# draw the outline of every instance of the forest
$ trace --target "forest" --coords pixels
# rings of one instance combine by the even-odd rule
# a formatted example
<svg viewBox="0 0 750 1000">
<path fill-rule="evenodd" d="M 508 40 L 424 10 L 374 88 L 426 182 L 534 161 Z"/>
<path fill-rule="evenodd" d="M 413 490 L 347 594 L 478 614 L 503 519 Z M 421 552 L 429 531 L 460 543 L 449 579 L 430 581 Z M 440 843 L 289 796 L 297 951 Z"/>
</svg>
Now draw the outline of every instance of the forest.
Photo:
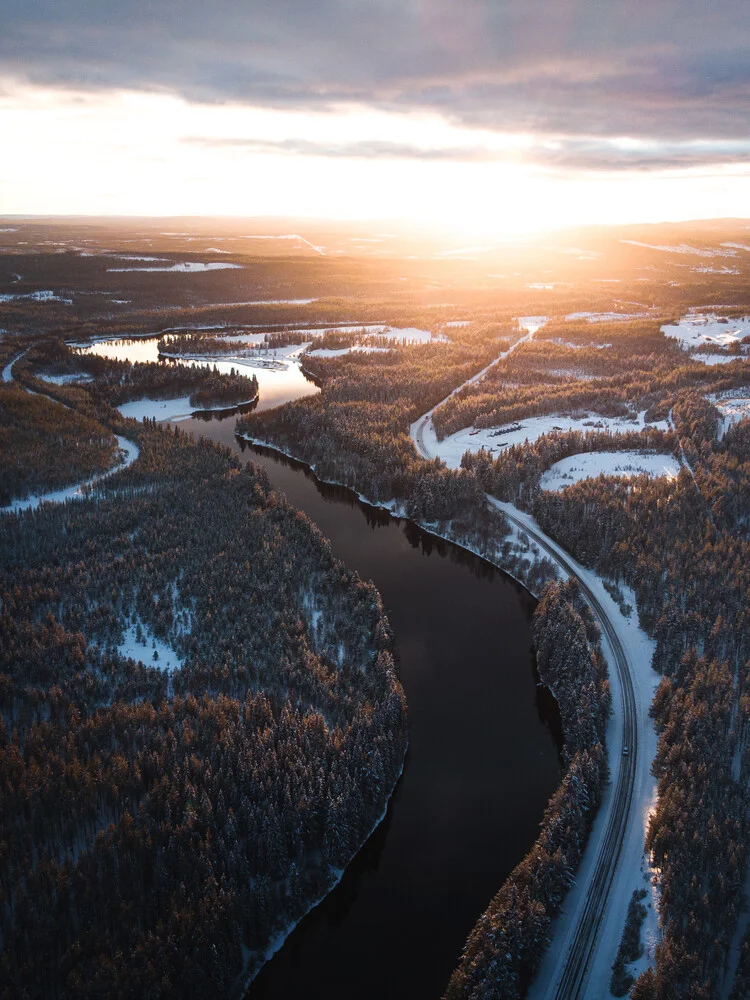
<svg viewBox="0 0 750 1000">
<path fill-rule="evenodd" d="M 56 376 L 83 373 L 90 377 L 84 388 L 94 401 L 115 407 L 131 400 L 142 398 L 162 399 L 188 395 L 191 403 L 196 409 L 223 403 L 230 405 L 254 399 L 259 391 L 255 375 L 246 376 L 239 371 L 228 374 L 219 373 L 215 368 L 185 365 L 118 361 L 76 351 L 58 337 L 36 341 L 14 368 L 14 374 L 21 381 L 36 379 L 36 389 L 40 388 L 38 382 L 39 376 L 50 375 Z M 41 387 L 46 391 L 52 391 L 48 384 Z"/>
<path fill-rule="evenodd" d="M 89 478 L 110 468 L 116 462 L 117 444 L 114 435 L 98 422 L 39 395 L 32 395 L 12 383 L 0 383 L 0 466 L 3 472 L 0 488 L 0 507 L 9 505 L 12 500 L 42 494 Z"/>
<path fill-rule="evenodd" d="M 602 785 L 608 774 L 605 740 L 606 721 L 611 709 L 606 667 L 599 644 L 599 629 L 575 582 L 547 584 L 534 615 L 533 632 L 540 680 L 553 692 L 560 708 L 564 739 L 563 757 L 565 769 L 561 783 L 551 800 L 543 818 L 540 835 L 527 857 L 515 868 L 471 931 L 457 968 L 445 994 L 445 1000 L 466 1000 L 477 997 L 512 1000 L 525 994 L 549 942 L 550 925 L 573 881 L 601 795 Z"/>
<path fill-rule="evenodd" d="M 543 529 L 611 586 L 633 588 L 640 623 L 656 642 L 654 667 L 663 676 L 651 711 L 660 741 L 654 766 L 660 798 L 647 835 L 659 888 L 661 932 L 655 963 L 630 989 L 632 1000 L 715 1000 L 725 987 L 733 1000 L 749 994 L 750 940 L 739 920 L 747 871 L 750 705 L 747 595 L 750 591 L 750 420 L 726 427 L 708 396 L 750 386 L 749 363 L 702 365 L 660 332 L 691 306 L 749 302 L 746 277 L 684 276 L 684 261 L 643 274 L 634 249 L 612 290 L 603 263 L 560 263 L 542 292 L 523 262 L 513 282 L 490 289 L 470 263 L 442 263 L 236 257 L 243 269 L 187 287 L 181 276 L 111 275 L 107 261 L 19 249 L 2 257 L 7 291 L 33 292 L 35 279 L 58 291 L 55 300 L 13 299 L 4 304 L 3 325 L 34 337 L 0 340 L 0 360 L 31 346 L 13 371 L 21 383 L 74 408 L 54 426 L 63 447 L 24 435 L 20 425 L 46 428 L 55 404 L 3 385 L 2 420 L 30 460 L 18 460 L 6 435 L 7 467 L 40 486 L 68 460 L 73 439 L 87 442 L 76 455 L 81 471 L 112 459 L 113 433 L 125 433 L 141 444 L 141 460 L 105 483 L 95 501 L 0 519 L 1 656 L 0 931 L 4 944 L 0 992 L 22 995 L 135 995 L 159 981 L 164 996 L 226 996 L 251 969 L 271 935 L 323 894 L 375 822 L 400 772 L 405 746 L 405 706 L 392 661 L 391 631 L 376 592 L 336 563 L 317 531 L 229 456 L 178 434 L 123 420 L 113 406 L 131 398 L 209 391 L 211 401 L 246 399 L 249 379 L 174 365 L 131 365 L 78 355 L 62 338 L 160 331 L 170 345 L 219 351 L 218 333 L 261 332 L 269 348 L 298 343 L 295 326 L 327 330 L 314 346 L 349 347 L 363 337 L 334 325 L 385 323 L 429 329 L 447 341 L 303 360 L 322 388 L 320 395 L 240 419 L 238 433 L 282 448 L 333 480 L 461 542 L 521 576 L 539 594 L 552 568 L 529 557 L 521 574 L 504 518 L 486 507 L 486 492 L 532 511 Z M 446 995 L 452 1000 L 523 996 L 538 965 L 584 846 L 607 766 L 602 736 L 609 698 L 595 628 L 573 585 L 553 583 L 544 591 L 534 627 L 540 676 L 556 693 L 563 717 L 565 778 L 550 804 L 537 842 L 472 930 Z M 543 313 L 548 322 L 479 383 L 456 392 L 434 415 L 440 439 L 466 427 L 504 427 L 540 414 L 624 416 L 646 411 L 644 431 L 555 431 L 529 444 L 465 457 L 460 471 L 416 456 L 409 425 L 519 339 L 515 316 Z M 677 479 L 587 479 L 553 493 L 539 489 L 543 472 L 566 455 L 627 447 L 673 453 L 684 466 Z M 39 376 L 83 373 L 86 384 L 44 382 Z M 732 944 L 739 957 L 733 984 L 725 981 Z M 625 317 L 590 323 L 583 309 Z M 586 281 L 570 282 L 567 267 L 586 268 Z M 181 666 L 162 669 L 166 648 Z"/>
<path fill-rule="evenodd" d="M 663 677 L 651 711 L 660 737 L 654 769 L 660 798 L 646 839 L 660 885 L 662 935 L 654 971 L 634 987 L 632 995 L 657 1000 L 707 1000 L 717 995 L 743 898 L 742 889 L 747 862 L 749 675 L 747 596 L 750 591 L 750 421 L 741 421 L 718 440 L 716 409 L 696 392 L 679 394 L 673 409 L 675 428 L 689 465 L 674 482 L 640 476 L 636 490 L 623 481 L 600 479 L 577 482 L 559 494 L 539 492 L 529 502 L 542 527 L 584 563 L 609 577 L 626 581 L 636 593 L 641 624 L 657 639 L 653 666 Z"/>
<path fill-rule="evenodd" d="M 0 519 L 0 771 L 0 937 L 0 992 L 5 996 L 106 996 L 230 997 L 261 960 L 268 941 L 323 895 L 377 822 L 401 770 L 406 744 L 405 702 L 393 662 L 391 631 L 377 591 L 335 560 L 319 530 L 271 491 L 263 475 L 239 464 L 228 452 L 147 423 L 139 426 L 140 459 L 105 482 L 89 502 L 54 505 Z M 180 666 L 162 670 L 157 647 L 171 649 Z"/>
<path fill-rule="evenodd" d="M 665 677 L 652 707 L 660 745 L 655 764 L 660 799 L 647 841 L 659 877 L 661 932 L 655 967 L 633 985 L 632 996 L 654 1000 L 710 1000 L 717 995 L 743 900 L 742 887 L 747 866 L 748 660 L 747 595 L 750 591 L 750 423 L 746 419 L 720 434 L 719 413 L 707 397 L 750 385 L 747 363 L 728 366 L 697 364 L 659 331 L 663 318 L 611 323 L 551 322 L 477 384 L 456 393 L 434 415 L 439 437 L 467 426 L 505 426 L 541 413 L 623 415 L 646 411 L 644 431 L 557 431 L 491 456 L 466 454 L 459 473 L 417 458 L 407 437 L 408 425 L 466 378 L 465 370 L 440 366 L 445 378 L 432 390 L 430 352 L 441 349 L 447 361 L 462 346 L 409 348 L 386 354 L 307 360 L 324 386 L 319 397 L 241 420 L 240 431 L 278 445 L 313 465 L 322 476 L 350 484 L 370 498 L 397 499 L 415 519 L 462 518 L 464 543 L 486 531 L 479 513 L 485 491 L 532 511 L 545 531 L 614 586 L 620 580 L 635 590 L 641 626 L 657 640 L 654 667 Z M 504 995 L 498 989 L 523 989 L 538 958 L 519 949 L 519 962 L 510 969 L 492 959 L 506 910 L 518 908 L 517 884 L 511 878 L 472 935 L 447 995 L 477 998 Z M 539 489 L 541 474 L 560 458 L 584 451 L 633 449 L 673 453 L 684 465 L 677 479 L 588 479 L 553 494 Z M 419 359 L 420 380 L 401 389 Z M 535 924 L 530 938 L 542 947 L 544 936 Z M 475 348 L 475 371 L 488 357 Z M 649 426 L 667 420 L 668 431 Z"/>
<path fill-rule="evenodd" d="M 297 457 L 313 466 L 322 478 L 345 483 L 373 501 L 405 500 L 411 513 L 428 521 L 440 519 L 461 507 L 469 506 L 478 499 L 472 478 L 424 462 L 416 456 L 409 435 L 410 423 L 489 362 L 499 349 L 495 341 L 489 337 L 477 347 L 460 342 L 411 346 L 382 353 L 357 353 L 331 358 L 307 357 L 304 366 L 321 382 L 323 393 L 266 412 L 249 414 L 238 421 L 237 433 L 290 450 Z"/>
</svg>

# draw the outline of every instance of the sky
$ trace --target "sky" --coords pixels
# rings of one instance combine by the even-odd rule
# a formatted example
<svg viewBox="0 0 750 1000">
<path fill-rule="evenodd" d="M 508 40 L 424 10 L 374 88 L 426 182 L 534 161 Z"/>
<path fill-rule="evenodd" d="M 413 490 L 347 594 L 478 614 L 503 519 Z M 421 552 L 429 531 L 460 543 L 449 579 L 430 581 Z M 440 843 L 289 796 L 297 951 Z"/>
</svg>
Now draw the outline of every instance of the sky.
<svg viewBox="0 0 750 1000">
<path fill-rule="evenodd" d="M 471 233 L 500 235 L 567 225 L 750 216 L 750 3 L 743 0 L 362 0 L 82 0 L 4 0 L 0 12 L 0 214 L 277 215 L 432 222 Z"/>
</svg>

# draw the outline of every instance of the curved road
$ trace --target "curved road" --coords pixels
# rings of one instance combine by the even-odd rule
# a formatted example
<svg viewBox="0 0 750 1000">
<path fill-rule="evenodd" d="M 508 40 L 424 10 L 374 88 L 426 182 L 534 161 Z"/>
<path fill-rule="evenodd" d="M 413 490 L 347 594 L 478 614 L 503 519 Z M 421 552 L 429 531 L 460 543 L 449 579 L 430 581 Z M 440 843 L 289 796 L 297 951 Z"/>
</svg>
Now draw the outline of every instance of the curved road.
<svg viewBox="0 0 750 1000">
<path fill-rule="evenodd" d="M 597 854 L 591 868 L 590 882 L 574 917 L 572 926 L 545 995 L 548 1000 L 582 1000 L 586 993 L 587 979 L 632 813 L 638 754 L 638 737 L 636 701 L 631 668 L 621 641 L 606 611 L 565 552 L 536 526 L 532 525 L 508 504 L 503 504 L 488 495 L 488 502 L 503 513 L 514 525 L 525 533 L 570 576 L 575 578 L 608 642 L 621 688 L 623 704 L 621 744 L 629 753 L 620 757 L 616 780 L 605 828 L 597 846 Z M 425 444 L 424 434 L 436 409 L 444 404 L 444 400 L 412 425 L 411 436 L 419 453 L 429 461 L 433 458 Z M 466 386 L 480 381 L 489 370 L 506 357 L 519 345 L 534 336 L 532 331 L 488 366 L 449 395 L 446 400 Z"/>
<path fill-rule="evenodd" d="M 508 506 L 488 497 L 491 504 L 501 511 L 515 526 L 526 533 L 568 574 L 577 580 L 581 591 L 591 608 L 611 648 L 623 696 L 622 744 L 630 752 L 621 758 L 605 833 L 602 838 L 583 906 L 577 915 L 572 940 L 561 959 L 564 964 L 554 992 L 548 994 L 558 1000 L 577 1000 L 584 995 L 587 976 L 629 821 L 635 785 L 637 758 L 637 723 L 635 694 L 629 664 L 621 642 L 602 605 L 571 563 L 546 535 L 509 511 Z"/>
<path fill-rule="evenodd" d="M 531 340 L 538 329 L 542 326 L 543 322 L 529 324 L 527 328 L 528 332 L 511 345 L 509 349 L 503 352 L 488 365 L 466 381 L 458 386 L 447 396 L 411 426 L 411 434 L 418 450 L 423 457 L 429 460 L 435 458 L 430 453 L 424 441 L 424 433 L 435 411 L 456 394 L 468 386 L 478 383 L 489 371 L 512 354 L 521 344 Z M 542 317 L 529 317 L 528 320 L 542 320 Z"/>
</svg>

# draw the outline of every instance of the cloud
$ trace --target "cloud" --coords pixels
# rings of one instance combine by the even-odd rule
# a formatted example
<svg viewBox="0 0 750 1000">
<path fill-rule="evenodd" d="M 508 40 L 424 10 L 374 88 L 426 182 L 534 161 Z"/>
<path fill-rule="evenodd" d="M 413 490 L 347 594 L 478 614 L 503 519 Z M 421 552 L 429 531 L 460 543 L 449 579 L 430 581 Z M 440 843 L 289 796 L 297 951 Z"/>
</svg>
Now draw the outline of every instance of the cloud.
<svg viewBox="0 0 750 1000">
<path fill-rule="evenodd" d="M 33 83 L 83 89 L 132 88 L 175 93 L 196 101 L 237 101 L 274 108 L 322 108 L 350 103 L 389 109 L 438 111 L 454 122 L 505 131 L 588 137 L 636 136 L 670 142 L 702 138 L 745 140 L 750 89 L 750 14 L 743 0 L 615 0 L 314 0 L 213 0 L 211 4 L 181 0 L 4 0 L 0 17 L 0 75 Z M 637 165 L 637 156 L 619 157 Z"/>
<path fill-rule="evenodd" d="M 379 140 L 361 140 L 349 142 L 317 141 L 299 138 L 275 139 L 230 137 L 196 137 L 183 139 L 186 144 L 212 149 L 235 150 L 242 153 L 316 156 L 336 158 L 417 160 L 462 163 L 502 163 L 517 162 L 521 156 L 525 164 L 550 170 L 569 171 L 664 171 L 688 169 L 711 169 L 721 166 L 750 163 L 750 141 L 727 143 L 637 143 L 630 145 L 604 139 L 556 137 L 552 140 L 526 143 L 521 151 L 512 148 L 503 150 L 481 145 L 460 145 L 429 146 Z"/>
</svg>

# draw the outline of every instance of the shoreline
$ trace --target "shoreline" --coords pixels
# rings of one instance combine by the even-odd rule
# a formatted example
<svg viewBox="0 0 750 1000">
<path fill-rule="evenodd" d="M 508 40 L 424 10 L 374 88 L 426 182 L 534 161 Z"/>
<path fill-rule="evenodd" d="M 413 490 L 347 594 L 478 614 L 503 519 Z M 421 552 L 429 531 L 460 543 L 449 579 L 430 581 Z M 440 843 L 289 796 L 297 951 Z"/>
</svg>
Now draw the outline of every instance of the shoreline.
<svg viewBox="0 0 750 1000">
<path fill-rule="evenodd" d="M 256 969 L 245 978 L 240 985 L 242 993 L 237 995 L 244 995 L 266 964 L 279 952 L 298 925 L 315 909 L 325 901 L 338 886 L 350 866 L 385 819 L 397 787 L 403 776 L 409 747 L 408 732 L 407 726 L 407 740 L 401 766 L 393 787 L 388 795 L 382 812 L 361 842 L 347 864 L 343 869 L 330 869 L 338 873 L 334 881 L 322 896 L 312 902 L 300 917 L 277 932 L 266 947 L 262 959 Z M 241 975 L 246 977 L 246 969 Z"/>
</svg>

